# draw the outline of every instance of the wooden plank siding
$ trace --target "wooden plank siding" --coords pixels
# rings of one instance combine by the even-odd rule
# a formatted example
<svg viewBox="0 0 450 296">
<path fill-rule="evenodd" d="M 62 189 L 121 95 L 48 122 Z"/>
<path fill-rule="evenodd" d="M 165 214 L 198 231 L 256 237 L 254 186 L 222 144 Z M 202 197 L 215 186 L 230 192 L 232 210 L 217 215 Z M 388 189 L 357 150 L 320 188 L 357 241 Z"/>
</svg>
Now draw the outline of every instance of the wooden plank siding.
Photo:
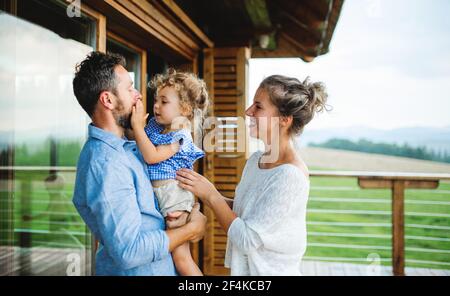
<svg viewBox="0 0 450 296">
<path fill-rule="evenodd" d="M 243 47 L 234 48 L 215 48 L 204 53 L 204 72 L 210 92 L 210 96 L 212 100 L 212 113 L 217 118 L 220 125 L 217 134 L 215 151 L 207 154 L 205 158 L 205 174 L 209 180 L 213 182 L 222 195 L 230 198 L 234 198 L 235 189 L 241 177 L 242 171 L 246 161 L 247 142 L 245 132 L 245 127 L 238 125 L 244 123 L 243 119 L 246 106 L 248 71 L 248 61 L 250 57 L 250 49 Z M 203 241 L 203 272 L 207 275 L 229 275 L 229 270 L 224 265 L 224 261 L 227 238 L 226 234 L 215 218 L 214 214 L 209 208 L 205 207 L 204 212 L 208 219 L 206 235 Z"/>
</svg>

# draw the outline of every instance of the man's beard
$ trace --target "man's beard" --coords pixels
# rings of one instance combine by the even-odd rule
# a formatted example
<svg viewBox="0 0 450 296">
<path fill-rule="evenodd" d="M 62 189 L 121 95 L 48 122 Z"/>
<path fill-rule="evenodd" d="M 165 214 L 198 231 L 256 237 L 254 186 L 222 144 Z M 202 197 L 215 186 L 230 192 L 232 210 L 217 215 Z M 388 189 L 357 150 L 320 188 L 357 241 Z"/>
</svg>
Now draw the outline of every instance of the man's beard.
<svg viewBox="0 0 450 296">
<path fill-rule="evenodd" d="M 114 110 L 113 111 L 113 116 L 115 120 L 117 125 L 126 129 L 131 129 L 131 112 L 127 113 L 124 113 L 125 108 L 122 101 L 119 97 L 117 97 L 118 101 L 118 105 L 116 109 Z"/>
</svg>

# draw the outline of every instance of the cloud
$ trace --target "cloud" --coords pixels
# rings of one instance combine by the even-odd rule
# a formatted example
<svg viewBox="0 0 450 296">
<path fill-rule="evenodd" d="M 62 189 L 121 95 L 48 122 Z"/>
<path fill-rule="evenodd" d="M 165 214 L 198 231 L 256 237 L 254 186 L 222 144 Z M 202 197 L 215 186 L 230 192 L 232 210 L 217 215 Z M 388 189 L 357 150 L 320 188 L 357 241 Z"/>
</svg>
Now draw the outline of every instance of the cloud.
<svg viewBox="0 0 450 296">
<path fill-rule="evenodd" d="M 334 108 L 331 113 L 317 116 L 311 124 L 310 128 L 318 128 L 356 126 L 364 125 L 375 128 L 388 129 L 412 126 L 433 126 L 438 127 L 450 125 L 450 94 L 445 86 L 450 85 L 450 39 L 450 19 L 446 12 L 450 11 L 450 1 L 403 1 L 350 0 L 345 2 L 341 17 L 332 41 L 330 52 L 307 64 L 298 59 L 259 59 L 250 61 L 250 95 L 253 96 L 259 82 L 266 76 L 274 74 L 281 74 L 302 79 L 309 75 L 314 80 L 325 81 L 330 95 L 330 103 Z M 371 14 L 368 10 L 378 5 L 377 13 Z"/>
<path fill-rule="evenodd" d="M 379 65 L 390 65 L 411 76 L 423 77 L 426 72 L 425 79 L 450 74 L 450 53 L 446 49 L 450 48 L 450 21 L 445 11 L 450 11 L 450 1 L 436 1 L 430 2 L 417 0 L 413 1 L 391 1 L 373 0 L 361 1 L 351 0 L 346 1 L 331 44 L 331 55 L 338 55 L 343 67 L 358 67 L 362 68 L 375 67 Z M 367 10 L 375 6 L 379 7 L 378 17 L 371 17 Z"/>
</svg>

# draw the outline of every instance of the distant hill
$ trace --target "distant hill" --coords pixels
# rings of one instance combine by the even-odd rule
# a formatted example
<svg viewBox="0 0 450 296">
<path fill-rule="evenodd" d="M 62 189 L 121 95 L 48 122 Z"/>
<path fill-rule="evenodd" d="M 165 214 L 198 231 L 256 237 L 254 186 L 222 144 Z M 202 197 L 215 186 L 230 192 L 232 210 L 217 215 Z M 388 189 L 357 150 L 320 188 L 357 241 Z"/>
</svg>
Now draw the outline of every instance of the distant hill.
<svg viewBox="0 0 450 296">
<path fill-rule="evenodd" d="M 450 173 L 450 164 L 399 157 L 390 156 L 357 152 L 313 147 L 305 147 L 300 149 L 300 153 L 303 159 L 310 168 L 315 168 L 335 170 L 370 171 L 403 172 L 426 173 Z"/>
<path fill-rule="evenodd" d="M 450 125 L 449 127 L 439 128 L 422 127 L 406 128 L 402 128 L 390 130 L 382 130 L 364 127 L 357 127 L 339 128 L 327 129 L 309 130 L 306 128 L 301 138 L 301 146 L 306 146 L 310 143 L 322 143 L 330 139 L 335 138 L 346 139 L 354 141 L 361 139 L 366 139 L 374 142 L 393 143 L 402 145 L 406 143 L 413 147 L 419 147 L 423 146 L 434 151 L 450 151 Z"/>
<path fill-rule="evenodd" d="M 384 143 L 376 142 L 376 143 L 365 139 L 361 139 L 357 141 L 354 141 L 346 139 L 330 139 L 323 143 L 311 143 L 307 146 L 344 150 L 387 155 L 433 161 L 450 163 L 450 152 L 446 151 L 444 152 L 434 152 L 431 148 L 417 147 L 413 147 L 408 144 Z"/>
</svg>

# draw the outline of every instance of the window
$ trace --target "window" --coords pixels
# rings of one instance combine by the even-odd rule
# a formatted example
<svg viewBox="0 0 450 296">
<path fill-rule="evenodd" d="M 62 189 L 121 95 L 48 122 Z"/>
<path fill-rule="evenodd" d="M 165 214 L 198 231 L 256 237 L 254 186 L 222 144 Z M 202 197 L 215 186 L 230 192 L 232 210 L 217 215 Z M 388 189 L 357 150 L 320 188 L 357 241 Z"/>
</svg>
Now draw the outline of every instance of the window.
<svg viewBox="0 0 450 296">
<path fill-rule="evenodd" d="M 108 52 L 119 54 L 125 58 L 126 62 L 126 67 L 129 72 L 132 79 L 134 83 L 134 87 L 141 92 L 143 99 L 144 105 L 145 107 L 146 101 L 147 76 L 146 65 L 146 51 L 128 42 L 119 36 L 111 32 L 108 32 L 107 37 L 107 41 L 106 46 Z"/>
<path fill-rule="evenodd" d="M 14 15 L 0 11 L 0 128 L 0 275 L 89 275 L 90 269 L 91 235 L 72 204 L 76 162 L 81 148 L 86 139 L 89 119 L 77 102 L 72 89 L 72 82 L 75 66 L 91 51 L 101 46 L 101 39 L 98 39 L 99 21 L 88 8 L 83 6 L 81 17 L 68 17 L 65 3 L 60 1 L 29 0 L 16 2 Z"/>
</svg>

